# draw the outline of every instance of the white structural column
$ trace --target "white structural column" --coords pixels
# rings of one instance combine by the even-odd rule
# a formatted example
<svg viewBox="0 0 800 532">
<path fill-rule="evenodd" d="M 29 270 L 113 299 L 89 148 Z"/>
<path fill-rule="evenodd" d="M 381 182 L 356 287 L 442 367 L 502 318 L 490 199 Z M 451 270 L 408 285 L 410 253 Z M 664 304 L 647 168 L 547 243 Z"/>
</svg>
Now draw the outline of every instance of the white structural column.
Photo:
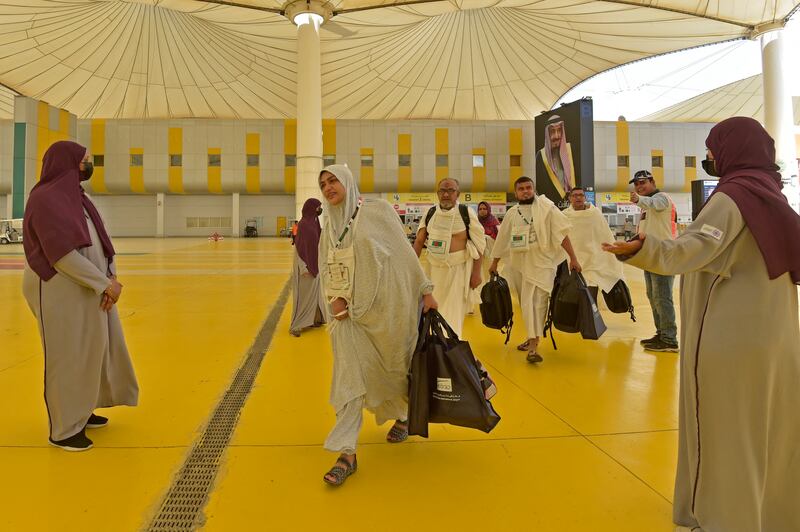
<svg viewBox="0 0 800 532">
<path fill-rule="evenodd" d="M 6 197 L 6 209 L 5 214 L 6 212 L 6 218 L 12 218 L 13 208 L 13 195 L 9 193 Z"/>
<path fill-rule="evenodd" d="M 240 236 L 240 193 L 232 193 L 232 218 L 231 220 L 232 224 L 231 236 L 237 238 Z"/>
<path fill-rule="evenodd" d="M 786 77 L 790 65 L 784 61 L 785 45 L 784 29 L 777 29 L 760 35 L 762 56 L 765 128 L 776 141 L 777 161 L 780 165 L 784 187 L 783 191 L 794 209 L 800 213 L 800 184 L 798 184 L 798 171 L 791 95 L 788 89 Z"/>
<path fill-rule="evenodd" d="M 156 224 L 156 237 L 161 238 L 165 236 L 165 193 L 157 193 L 156 196 L 157 217 Z"/>
<path fill-rule="evenodd" d="M 323 165 L 321 79 L 321 60 L 319 28 L 325 19 L 322 15 L 310 12 L 301 12 L 292 19 L 298 28 L 297 49 L 297 149 L 296 172 L 296 219 L 300 219 L 303 204 L 308 198 L 320 196 L 318 177 Z M 301 3 L 303 7 L 309 6 L 314 8 L 314 4 Z"/>
</svg>

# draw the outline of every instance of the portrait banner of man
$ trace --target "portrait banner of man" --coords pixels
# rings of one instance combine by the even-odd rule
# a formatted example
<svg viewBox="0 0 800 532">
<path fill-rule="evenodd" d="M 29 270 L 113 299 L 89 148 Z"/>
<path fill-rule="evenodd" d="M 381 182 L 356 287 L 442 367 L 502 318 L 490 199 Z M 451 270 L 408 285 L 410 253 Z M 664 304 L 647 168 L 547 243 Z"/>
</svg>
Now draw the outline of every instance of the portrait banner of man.
<svg viewBox="0 0 800 532">
<path fill-rule="evenodd" d="M 570 190 L 577 186 L 582 186 L 585 190 L 592 191 L 594 187 L 593 112 L 592 100 L 587 98 L 562 105 L 557 109 L 543 113 L 535 118 L 536 172 L 536 193 L 546 196 L 562 209 L 569 205 L 567 196 Z"/>
</svg>

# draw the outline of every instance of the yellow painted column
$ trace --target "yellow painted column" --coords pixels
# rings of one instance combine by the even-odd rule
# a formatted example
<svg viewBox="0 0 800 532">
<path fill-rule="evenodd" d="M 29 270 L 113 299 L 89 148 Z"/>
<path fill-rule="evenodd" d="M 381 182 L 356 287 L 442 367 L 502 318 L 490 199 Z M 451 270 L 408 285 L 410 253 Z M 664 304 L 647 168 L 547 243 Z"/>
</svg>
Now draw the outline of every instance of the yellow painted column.
<svg viewBox="0 0 800 532">
<path fill-rule="evenodd" d="M 322 121 L 323 139 L 323 167 L 333 164 L 335 164 L 336 156 L 336 119 L 325 119 Z"/>
<path fill-rule="evenodd" d="M 510 157 L 509 166 L 509 177 L 508 192 L 514 192 L 514 181 L 523 175 L 523 169 L 521 160 L 523 151 L 522 128 L 509 128 L 509 153 Z"/>
<path fill-rule="evenodd" d="M 65 140 L 69 140 L 69 112 L 63 109 L 59 109 L 59 128 L 56 140 L 60 141 Z"/>
<path fill-rule="evenodd" d="M 284 121 L 284 154 L 285 158 L 284 175 L 284 191 L 288 194 L 294 194 L 296 187 L 296 167 L 297 145 L 297 125 L 296 120 L 292 119 Z"/>
<path fill-rule="evenodd" d="M 144 182 L 143 169 L 143 156 L 144 152 L 143 148 L 130 148 L 129 153 L 130 157 L 129 166 L 129 178 L 131 191 L 135 193 L 146 193 Z"/>
<path fill-rule="evenodd" d="M 91 181 L 92 190 L 96 193 L 106 193 L 108 192 L 105 180 L 104 164 L 105 146 L 105 119 L 93 119 L 91 122 L 91 134 L 89 150 L 94 157 L 94 169 Z"/>
<path fill-rule="evenodd" d="M 360 181 L 359 188 L 362 193 L 370 193 L 374 192 L 374 148 L 361 148 L 360 153 L 361 164 L 360 165 Z"/>
<path fill-rule="evenodd" d="M 397 188 L 398 192 L 411 192 L 412 184 L 412 172 L 411 161 L 412 153 L 411 134 L 398 134 L 398 183 Z"/>
<path fill-rule="evenodd" d="M 208 191 L 213 194 L 222 194 L 221 171 L 221 148 L 213 148 L 209 147 L 207 150 L 208 156 L 207 169 L 208 187 Z"/>
<path fill-rule="evenodd" d="M 483 192 L 486 188 L 486 148 L 473 148 L 472 153 L 473 157 L 472 170 L 472 192 Z M 476 167 L 475 160 L 476 156 L 482 157 L 482 164 Z"/>
<path fill-rule="evenodd" d="M 182 136 L 182 128 L 175 127 L 173 128 L 168 128 L 168 154 L 169 159 L 168 172 L 168 189 L 170 193 L 179 194 L 184 193 L 182 158 L 183 153 Z"/>
<path fill-rule="evenodd" d="M 691 192 L 691 182 L 697 178 L 696 156 L 685 156 L 684 171 L 684 183 L 683 192 Z"/>
<path fill-rule="evenodd" d="M 616 121 L 617 167 L 617 181 L 616 190 L 621 191 L 629 188 L 630 172 L 630 153 L 629 126 L 627 121 L 623 120 Z"/>
<path fill-rule="evenodd" d="M 662 188 L 665 186 L 664 179 L 664 167 L 663 158 L 664 154 L 663 150 L 657 150 L 653 149 L 651 151 L 652 173 L 657 187 Z"/>
<path fill-rule="evenodd" d="M 246 133 L 246 192 L 249 194 L 257 194 L 261 192 L 260 177 L 260 133 Z"/>
<path fill-rule="evenodd" d="M 445 128 L 435 128 L 435 172 L 436 182 L 434 186 L 442 179 L 449 177 L 449 130 Z"/>
</svg>

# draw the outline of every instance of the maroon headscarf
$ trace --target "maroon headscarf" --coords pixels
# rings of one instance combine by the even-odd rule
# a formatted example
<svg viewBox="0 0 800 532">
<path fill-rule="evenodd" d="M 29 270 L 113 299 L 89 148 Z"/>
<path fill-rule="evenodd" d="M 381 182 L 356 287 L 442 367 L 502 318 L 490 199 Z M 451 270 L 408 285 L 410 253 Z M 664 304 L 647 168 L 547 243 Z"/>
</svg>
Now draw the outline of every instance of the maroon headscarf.
<svg viewBox="0 0 800 532">
<path fill-rule="evenodd" d="M 774 141 L 758 121 L 745 117 L 734 117 L 725 120 L 713 127 L 706 141 L 706 146 L 711 150 L 720 181 L 714 192 L 723 192 L 734 200 L 756 241 L 765 261 L 770 279 L 774 279 L 789 271 L 794 284 L 800 284 L 800 217 L 791 207 L 781 191 L 782 183 L 775 160 L 776 154 Z"/>
<path fill-rule="evenodd" d="M 486 201 L 482 201 L 478 204 L 478 208 L 482 205 L 486 206 L 489 214 L 484 218 L 478 217 L 485 230 L 485 234 L 489 236 L 494 239 L 496 239 L 498 234 L 498 230 L 499 222 L 496 217 L 492 214 L 491 207 Z"/>
<path fill-rule="evenodd" d="M 321 201 L 315 198 L 309 198 L 304 204 L 302 211 L 302 217 L 298 224 L 297 233 L 295 240 L 295 246 L 298 254 L 305 264 L 309 272 L 315 277 L 318 275 L 318 248 L 321 232 L 321 226 L 318 218 L 317 211 L 321 205 Z"/>
<path fill-rule="evenodd" d="M 115 253 L 112 244 L 97 210 L 80 185 L 80 164 L 87 151 L 85 147 L 70 141 L 57 141 L 45 153 L 40 181 L 31 191 L 25 210 L 23 223 L 24 249 L 28 265 L 46 282 L 56 274 L 53 265 L 73 250 L 91 246 L 91 238 L 84 210 L 88 213 L 100 238 L 105 256 L 111 260 Z"/>
</svg>

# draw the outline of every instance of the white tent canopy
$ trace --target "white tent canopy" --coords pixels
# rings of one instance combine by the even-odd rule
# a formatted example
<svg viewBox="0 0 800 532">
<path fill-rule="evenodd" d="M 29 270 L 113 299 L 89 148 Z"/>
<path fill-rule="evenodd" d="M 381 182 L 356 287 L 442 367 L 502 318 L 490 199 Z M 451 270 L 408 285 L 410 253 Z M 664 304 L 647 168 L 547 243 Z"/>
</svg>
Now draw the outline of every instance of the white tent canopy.
<svg viewBox="0 0 800 532">
<path fill-rule="evenodd" d="M 763 80 L 761 75 L 756 75 L 715 89 L 679 103 L 639 119 L 643 121 L 670 122 L 717 122 L 733 116 L 747 116 L 764 122 L 764 111 Z M 794 125 L 800 125 L 800 96 L 793 96 L 794 116 Z M 800 94 L 796 89 L 794 94 Z"/>
<path fill-rule="evenodd" d="M 334 17 L 322 27 L 323 116 L 331 118 L 364 119 L 434 118 L 439 119 L 530 119 L 552 106 L 569 88 L 598 73 L 624 63 L 679 49 L 750 36 L 758 25 L 784 21 L 800 4 L 800 0 L 691 2 L 687 0 L 604 2 L 589 0 L 475 0 L 395 4 L 390 1 L 346 0 L 332 2 Z M 172 117 L 289 118 L 296 113 L 296 28 L 281 14 L 282 5 L 273 0 L 247 0 L 208 2 L 189 0 L 0 0 L 0 84 L 87 118 L 168 118 Z"/>
</svg>

